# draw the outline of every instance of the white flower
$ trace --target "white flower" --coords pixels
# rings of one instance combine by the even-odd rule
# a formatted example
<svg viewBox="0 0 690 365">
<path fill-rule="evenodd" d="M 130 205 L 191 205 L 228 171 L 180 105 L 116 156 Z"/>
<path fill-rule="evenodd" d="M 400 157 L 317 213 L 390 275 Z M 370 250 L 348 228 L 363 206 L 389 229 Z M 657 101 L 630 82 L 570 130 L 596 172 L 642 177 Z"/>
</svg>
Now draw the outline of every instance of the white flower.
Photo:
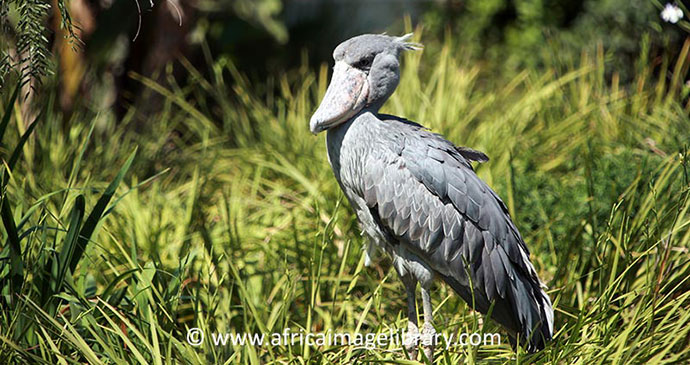
<svg viewBox="0 0 690 365">
<path fill-rule="evenodd" d="M 679 20 L 683 18 L 683 12 L 677 5 L 673 4 L 667 3 L 662 11 L 660 15 L 663 20 L 670 23 L 674 24 L 678 22 Z"/>
</svg>

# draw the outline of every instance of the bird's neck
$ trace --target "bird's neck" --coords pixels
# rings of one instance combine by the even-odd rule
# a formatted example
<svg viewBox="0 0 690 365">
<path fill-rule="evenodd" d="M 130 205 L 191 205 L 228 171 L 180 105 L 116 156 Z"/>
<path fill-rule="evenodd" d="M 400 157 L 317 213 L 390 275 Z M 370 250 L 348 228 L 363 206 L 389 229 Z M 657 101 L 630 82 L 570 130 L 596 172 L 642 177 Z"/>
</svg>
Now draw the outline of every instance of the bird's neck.
<svg viewBox="0 0 690 365">
<path fill-rule="evenodd" d="M 329 161 L 334 170 L 339 169 L 342 155 L 345 151 L 350 149 L 353 145 L 354 140 L 360 143 L 367 138 L 367 135 L 371 133 L 370 127 L 371 119 L 376 117 L 376 113 L 368 109 L 364 109 L 348 120 L 341 124 L 328 129 L 327 133 L 326 142 L 328 153 Z"/>
<path fill-rule="evenodd" d="M 374 115 L 378 115 L 380 109 L 387 100 L 387 99 L 379 101 L 375 102 L 374 102 L 366 106 L 359 114 L 366 113 L 366 112 L 370 113 Z M 356 117 L 357 116 L 353 117 L 356 118 Z"/>
</svg>

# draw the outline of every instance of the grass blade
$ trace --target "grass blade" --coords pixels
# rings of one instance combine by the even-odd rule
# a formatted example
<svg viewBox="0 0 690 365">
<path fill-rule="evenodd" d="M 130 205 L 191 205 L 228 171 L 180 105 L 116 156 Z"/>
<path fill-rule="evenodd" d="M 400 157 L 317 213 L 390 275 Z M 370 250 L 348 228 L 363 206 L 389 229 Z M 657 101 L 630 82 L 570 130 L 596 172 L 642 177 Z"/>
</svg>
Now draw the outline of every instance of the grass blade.
<svg viewBox="0 0 690 365">
<path fill-rule="evenodd" d="M 71 258 L 69 268 L 73 273 L 86 248 L 86 246 L 97 226 L 107 206 L 124 176 L 130 167 L 136 154 L 136 149 L 130 155 L 114 179 L 109 185 L 99 199 L 96 205 L 90 213 L 81 230 L 77 242 L 74 253 Z"/>
<path fill-rule="evenodd" d="M 53 295 L 62 291 L 62 286 L 64 279 L 67 274 L 69 269 L 68 264 L 70 263 L 76 249 L 78 236 L 85 210 L 85 200 L 83 195 L 79 195 L 76 199 L 70 217 L 69 229 L 63 243 L 62 248 L 58 257 L 53 257 L 48 261 L 44 270 L 45 275 L 49 275 L 49 277 L 44 277 L 39 286 L 43 286 L 44 289 L 41 294 L 42 295 L 40 304 L 44 304 L 48 302 Z M 47 310 L 49 314 L 54 315 L 57 305 L 51 305 Z"/>
<path fill-rule="evenodd" d="M 9 274 L 10 278 L 10 289 L 9 293 L 13 295 L 20 293 L 23 280 L 23 272 L 24 266 L 19 237 L 7 196 L 3 196 L 2 203 L 1 212 L 3 224 L 7 233 L 9 242 L 10 270 Z"/>
<path fill-rule="evenodd" d="M 0 145 L 2 145 L 2 141 L 8 124 L 11 116 L 12 109 L 16 101 L 21 86 L 22 85 L 18 84 L 15 89 L 9 101 L 4 114 L 0 123 Z"/>
</svg>

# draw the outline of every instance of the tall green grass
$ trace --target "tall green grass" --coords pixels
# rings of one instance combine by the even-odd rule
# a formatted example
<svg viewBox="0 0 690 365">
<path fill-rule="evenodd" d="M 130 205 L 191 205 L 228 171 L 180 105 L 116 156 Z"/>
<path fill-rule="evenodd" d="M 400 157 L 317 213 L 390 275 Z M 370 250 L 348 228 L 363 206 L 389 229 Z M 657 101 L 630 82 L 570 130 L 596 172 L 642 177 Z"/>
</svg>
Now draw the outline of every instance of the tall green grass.
<svg viewBox="0 0 690 365">
<path fill-rule="evenodd" d="M 138 75 L 130 75 L 163 101 L 158 114 L 141 118 L 135 109 L 117 123 L 107 114 L 78 110 L 64 128 L 48 103 L 29 139 L 17 100 L 3 96 L 3 174 L 0 279 L 3 292 L 0 340 L 0 359 L 7 363 L 202 364 L 211 363 L 406 362 L 401 347 L 215 346 L 208 339 L 211 331 L 239 333 L 306 332 L 386 333 L 406 328 L 404 290 L 385 257 L 369 269 L 363 267 L 362 236 L 327 164 L 323 136 L 313 137 L 307 129 L 308 120 L 328 82 L 328 66 L 315 71 L 304 67 L 268 80 L 262 90 L 238 71 L 229 60 L 218 59 L 202 72 L 181 59 L 190 79 L 173 81 L 166 87 Z M 687 46 L 678 58 L 650 64 L 642 53 L 633 85 L 620 85 L 615 70 L 609 70 L 601 49 L 559 69 L 527 70 L 508 80 L 484 73 L 482 66 L 464 58 L 449 35 L 442 43 L 422 38 L 428 50 L 404 55 L 401 85 L 382 111 L 410 118 L 446 135 L 452 142 L 485 151 L 492 161 L 477 167 L 478 174 L 503 196 L 532 253 L 532 260 L 548 287 L 556 309 L 555 340 L 540 354 L 513 353 L 505 337 L 501 346 L 437 348 L 438 363 L 673 363 L 690 361 L 690 237 L 688 153 L 690 130 L 685 83 Z M 432 295 L 438 332 L 502 332 L 492 321 L 485 321 L 440 283 Z M 196 348 L 185 341 L 189 328 L 204 329 L 208 340 Z"/>
</svg>

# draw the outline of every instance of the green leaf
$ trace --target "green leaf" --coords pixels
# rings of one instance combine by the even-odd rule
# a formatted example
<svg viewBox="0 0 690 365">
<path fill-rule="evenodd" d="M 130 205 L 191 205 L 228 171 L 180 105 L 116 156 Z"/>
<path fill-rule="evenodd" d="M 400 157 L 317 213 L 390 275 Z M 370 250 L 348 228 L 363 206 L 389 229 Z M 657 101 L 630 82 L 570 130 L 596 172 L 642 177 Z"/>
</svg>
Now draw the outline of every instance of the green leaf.
<svg viewBox="0 0 690 365">
<path fill-rule="evenodd" d="M 111 294 L 113 297 L 117 297 L 121 294 L 112 295 L 116 290 L 116 286 L 121 282 L 125 280 L 129 277 L 136 272 L 140 270 L 139 268 L 134 268 L 128 270 L 121 274 L 120 274 L 109 282 L 108 286 L 105 288 L 100 296 L 101 298 L 105 298 L 111 304 L 117 306 L 120 302 L 111 302 L 110 300 Z"/>
<path fill-rule="evenodd" d="M 96 205 L 89 215 L 81 229 L 73 255 L 71 256 L 69 268 L 73 273 L 86 248 L 86 246 L 95 230 L 119 184 L 130 167 L 136 154 L 136 148 L 130 155 L 114 179 L 109 185 L 99 199 Z"/>
<path fill-rule="evenodd" d="M 8 162 L 6 167 L 8 171 L 4 171 L 2 175 L 2 181 L 0 181 L 0 188 L 4 188 L 9 181 L 8 172 L 12 171 L 19 158 L 21 155 L 23 147 L 26 142 L 38 123 L 40 116 L 40 114 L 29 127 L 26 131 L 21 137 L 19 141 L 15 147 Z"/>
<path fill-rule="evenodd" d="M 83 195 L 79 195 L 76 199 L 71 215 L 69 229 L 64 242 L 59 258 L 59 268 L 60 270 L 57 277 L 56 287 L 53 288 L 56 292 L 59 291 L 63 280 L 68 270 L 68 264 L 72 258 L 76 249 L 78 238 L 78 232 L 80 229 L 85 210 L 85 200 Z"/>
<path fill-rule="evenodd" d="M 0 124 L 0 145 L 2 145 L 2 141 L 8 124 L 11 116 L 12 109 L 16 101 L 20 88 L 21 84 L 18 84 L 15 89 L 8 103 Z"/>
<path fill-rule="evenodd" d="M 21 154 L 24 145 L 35 128 L 41 116 L 40 113 L 34 121 L 28 128 L 24 134 L 22 135 L 11 156 L 8 163 L 9 170 L 12 171 Z"/>
<path fill-rule="evenodd" d="M 8 235 L 9 247 L 10 251 L 9 255 L 10 259 L 10 294 L 14 295 L 20 293 L 21 288 L 23 281 L 23 273 L 24 263 L 23 263 L 19 236 L 15 224 L 12 212 L 6 195 L 2 200 L 2 205 L 1 212 L 3 224 Z"/>
<path fill-rule="evenodd" d="M 42 283 L 39 283 L 39 287 L 43 287 L 40 304 L 44 304 L 48 302 L 52 296 L 62 291 L 63 281 L 69 270 L 69 265 L 76 249 L 78 237 L 78 233 L 80 229 L 85 211 L 85 200 L 83 195 L 78 195 L 70 216 L 69 228 L 58 257 L 54 256 L 46 263 L 43 274 L 50 277 L 43 277 Z M 49 307 L 47 311 L 52 315 L 57 307 L 54 305 Z"/>
</svg>

